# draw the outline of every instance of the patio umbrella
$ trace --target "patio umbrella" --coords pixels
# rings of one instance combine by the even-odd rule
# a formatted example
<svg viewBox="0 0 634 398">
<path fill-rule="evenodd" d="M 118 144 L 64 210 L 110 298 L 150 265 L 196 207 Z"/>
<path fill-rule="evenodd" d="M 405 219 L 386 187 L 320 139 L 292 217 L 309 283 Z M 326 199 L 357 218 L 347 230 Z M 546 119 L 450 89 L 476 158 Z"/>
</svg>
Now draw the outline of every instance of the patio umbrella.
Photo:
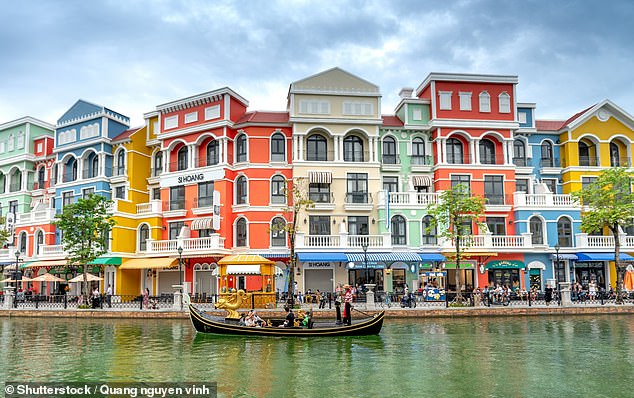
<svg viewBox="0 0 634 398">
<path fill-rule="evenodd" d="M 100 281 L 104 279 L 102 278 L 89 273 L 88 275 L 87 273 L 87 281 L 89 282 L 96 281 Z M 68 281 L 70 283 L 83 282 L 84 279 L 83 274 L 81 274 L 73 278 Z"/>
<path fill-rule="evenodd" d="M 66 282 L 66 280 L 55 276 L 49 273 L 45 273 L 45 274 L 39 276 L 32 279 L 33 282 Z"/>
<path fill-rule="evenodd" d="M 624 286 L 625 290 L 630 291 L 634 291 L 634 266 L 631 265 L 633 264 L 629 264 L 626 269 L 626 271 L 624 277 Z"/>
</svg>

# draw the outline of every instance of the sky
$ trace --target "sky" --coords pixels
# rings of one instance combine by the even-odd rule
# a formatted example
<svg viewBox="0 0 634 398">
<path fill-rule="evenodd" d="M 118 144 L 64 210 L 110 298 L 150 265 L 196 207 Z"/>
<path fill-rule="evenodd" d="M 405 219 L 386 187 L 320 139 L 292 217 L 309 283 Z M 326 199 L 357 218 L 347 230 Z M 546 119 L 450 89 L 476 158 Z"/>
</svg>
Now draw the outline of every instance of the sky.
<svg viewBox="0 0 634 398">
<path fill-rule="evenodd" d="M 417 87 L 430 72 L 518 75 L 517 101 L 537 103 L 537 119 L 564 119 L 593 104 L 608 98 L 629 113 L 634 115 L 634 22 L 634 4 L 631 0 L 591 1 L 541 0 L 506 1 L 486 0 L 443 1 L 366 0 L 213 1 L 209 0 L 154 1 L 136 0 L 24 0 L 20 1 L 0 0 L 0 124 L 28 115 L 54 124 L 79 98 L 101 105 L 130 117 L 132 126 L 143 125 L 143 113 L 154 110 L 157 105 L 228 86 L 250 102 L 249 110 L 285 110 L 289 83 L 337 66 L 381 87 L 383 114 L 393 114 L 401 87 Z"/>
</svg>

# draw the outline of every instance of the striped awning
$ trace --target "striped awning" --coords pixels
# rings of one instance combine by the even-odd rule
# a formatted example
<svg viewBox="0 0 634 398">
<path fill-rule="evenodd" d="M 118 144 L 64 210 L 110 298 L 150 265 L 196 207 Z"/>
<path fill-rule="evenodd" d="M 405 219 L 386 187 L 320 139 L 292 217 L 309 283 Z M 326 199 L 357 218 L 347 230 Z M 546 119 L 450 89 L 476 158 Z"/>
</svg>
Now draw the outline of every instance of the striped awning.
<svg viewBox="0 0 634 398">
<path fill-rule="evenodd" d="M 375 262 L 378 261 L 419 261 L 417 262 L 423 261 L 418 253 L 408 252 L 394 252 L 392 253 L 367 253 L 367 260 Z M 348 261 L 358 262 L 362 262 L 366 259 L 364 253 L 346 253 Z"/>
<path fill-rule="evenodd" d="M 316 183 L 331 184 L 332 182 L 332 173 L 327 171 L 319 171 L 321 172 L 314 171 L 310 171 L 308 174 L 309 179 L 309 183 Z"/>
<path fill-rule="evenodd" d="M 213 221 L 213 217 L 205 217 L 201 218 L 198 218 L 193 220 L 191 223 L 190 229 L 193 230 L 199 230 L 212 229 Z"/>
<path fill-rule="evenodd" d="M 231 264 L 227 266 L 226 273 L 229 275 L 257 275 L 261 273 L 259 264 Z"/>
<path fill-rule="evenodd" d="M 432 181 L 431 177 L 424 175 L 414 175 L 416 176 L 412 176 L 412 180 L 413 186 L 430 186 L 432 185 Z"/>
</svg>

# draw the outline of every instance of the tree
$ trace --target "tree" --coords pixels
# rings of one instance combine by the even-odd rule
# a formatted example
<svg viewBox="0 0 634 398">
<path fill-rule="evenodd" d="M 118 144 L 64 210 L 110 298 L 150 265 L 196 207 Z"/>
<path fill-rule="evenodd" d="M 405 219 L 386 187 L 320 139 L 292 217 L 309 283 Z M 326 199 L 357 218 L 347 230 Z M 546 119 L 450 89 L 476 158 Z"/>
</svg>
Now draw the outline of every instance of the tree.
<svg viewBox="0 0 634 398">
<path fill-rule="evenodd" d="M 283 210 L 287 215 L 287 222 L 283 225 L 272 225 L 270 231 L 273 232 L 284 232 L 286 237 L 288 235 L 290 252 L 289 267 L 289 276 L 287 289 L 288 295 L 288 304 L 294 306 L 294 289 L 296 260 L 295 247 L 297 227 L 296 222 L 298 221 L 300 213 L 306 209 L 314 207 L 314 202 L 308 198 L 304 187 L 305 183 L 305 178 L 299 177 L 290 182 L 290 189 L 287 184 L 285 191 L 286 201 L 286 205 Z"/>
<path fill-rule="evenodd" d="M 428 205 L 427 210 L 432 219 L 427 229 L 426 233 L 431 233 L 437 229 L 437 236 L 443 238 L 452 242 L 455 249 L 455 255 L 456 273 L 455 280 L 457 292 L 457 300 L 462 301 L 462 295 L 459 278 L 459 271 L 462 258 L 465 257 L 464 251 L 470 247 L 472 243 L 471 234 L 472 236 L 471 227 L 474 221 L 479 226 L 484 226 L 479 220 L 484 216 L 484 198 L 470 195 L 469 187 L 463 184 L 459 184 L 440 193 L 437 203 L 432 203 Z"/>
<path fill-rule="evenodd" d="M 4 247 L 4 245 L 8 243 L 9 238 L 11 238 L 12 234 L 12 232 L 7 228 L 5 223 L 6 221 L 5 217 L 0 217 L 0 247 Z"/>
<path fill-rule="evenodd" d="M 620 300 L 620 291 L 622 287 L 625 267 L 621 265 L 620 256 L 620 242 L 619 235 L 623 228 L 633 224 L 632 218 L 634 214 L 634 193 L 632 193 L 632 184 L 634 175 L 625 168 L 615 167 L 601 172 L 596 181 L 583 189 L 572 194 L 584 206 L 588 206 L 588 211 L 583 213 L 581 228 L 585 233 L 602 232 L 607 227 L 612 233 L 614 240 L 615 264 L 617 275 L 617 296 Z"/>
<path fill-rule="evenodd" d="M 99 195 L 91 195 L 85 199 L 80 199 L 76 202 L 65 206 L 62 213 L 57 215 L 53 223 L 62 231 L 62 244 L 64 249 L 68 254 L 67 259 L 69 264 L 81 265 L 83 269 L 83 290 L 84 294 L 88 293 L 87 269 L 89 263 L 93 262 L 97 257 L 107 253 L 109 235 L 115 223 L 111 218 L 111 209 L 113 202 Z"/>
</svg>

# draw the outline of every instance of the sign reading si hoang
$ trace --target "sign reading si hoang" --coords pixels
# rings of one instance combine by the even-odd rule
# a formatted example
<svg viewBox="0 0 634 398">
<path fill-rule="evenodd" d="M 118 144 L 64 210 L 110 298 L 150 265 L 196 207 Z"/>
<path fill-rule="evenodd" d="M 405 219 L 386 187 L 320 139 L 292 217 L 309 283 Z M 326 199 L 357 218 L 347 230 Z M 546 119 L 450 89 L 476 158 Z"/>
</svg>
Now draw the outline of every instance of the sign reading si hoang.
<svg viewBox="0 0 634 398">
<path fill-rule="evenodd" d="M 199 170 L 195 171 L 181 171 L 177 173 L 161 176 L 160 185 L 162 188 L 192 184 L 203 182 L 210 182 L 224 178 L 225 174 L 224 170 Z"/>
</svg>

